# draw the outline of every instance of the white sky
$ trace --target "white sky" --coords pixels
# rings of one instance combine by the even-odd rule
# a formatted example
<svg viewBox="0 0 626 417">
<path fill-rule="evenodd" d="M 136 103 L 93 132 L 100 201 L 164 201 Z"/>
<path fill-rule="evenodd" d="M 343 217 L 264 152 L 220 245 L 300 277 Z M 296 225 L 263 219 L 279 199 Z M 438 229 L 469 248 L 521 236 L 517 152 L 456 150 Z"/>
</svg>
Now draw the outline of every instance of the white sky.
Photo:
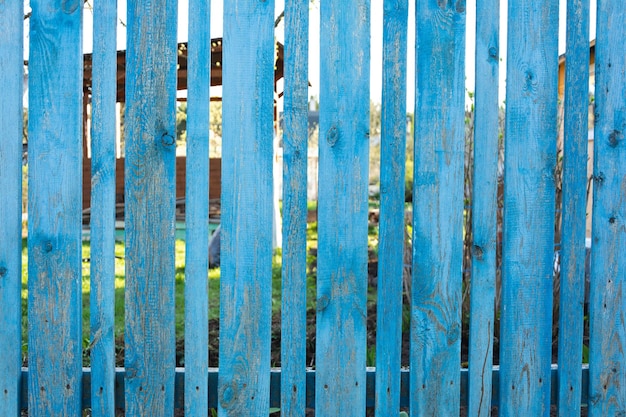
<svg viewBox="0 0 626 417">
<path fill-rule="evenodd" d="M 381 102 L 382 68 L 382 34 L 383 0 L 371 0 L 371 82 L 370 89 L 371 99 L 375 102 Z M 318 0 L 310 6 L 309 78 L 311 83 L 309 96 L 319 96 L 319 2 L 324 0 Z M 466 0 L 467 19 L 466 54 L 466 88 L 470 91 L 474 91 L 474 33 L 476 22 L 475 9 L 477 0 Z M 414 1 L 409 1 L 408 67 L 407 72 L 408 95 L 407 99 L 408 111 L 412 111 L 414 99 L 414 36 L 414 20 L 415 14 Z M 504 100 L 504 84 L 506 69 L 507 0 L 501 0 L 500 47 L 501 58 L 500 71 L 500 101 Z M 223 0 L 211 0 L 211 37 L 221 37 L 223 32 L 222 28 Z M 179 14 L 178 37 L 179 41 L 187 41 L 188 0 L 179 0 Z M 85 10 L 84 19 L 85 32 L 83 37 L 85 53 L 92 51 L 92 15 L 90 10 Z M 559 54 L 565 53 L 565 28 L 566 0 L 560 0 Z M 595 38 L 595 16 L 596 0 L 591 0 L 591 21 L 590 39 Z M 118 28 L 118 49 L 125 49 L 125 27 L 119 23 Z M 126 21 L 126 0 L 118 0 L 118 16 L 120 21 Z M 276 16 L 284 9 L 284 0 L 276 0 Z M 284 40 L 283 27 L 281 23 L 276 32 L 276 38 L 280 41 Z M 214 96 L 222 95 L 220 89 L 216 88 L 210 93 Z"/>
</svg>

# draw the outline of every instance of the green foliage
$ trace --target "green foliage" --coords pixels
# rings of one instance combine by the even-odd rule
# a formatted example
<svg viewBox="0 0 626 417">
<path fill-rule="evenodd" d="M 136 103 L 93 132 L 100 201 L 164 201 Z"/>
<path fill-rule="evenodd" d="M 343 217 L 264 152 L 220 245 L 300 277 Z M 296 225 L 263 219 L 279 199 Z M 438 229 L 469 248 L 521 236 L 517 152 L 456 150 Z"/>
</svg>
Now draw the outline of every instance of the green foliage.
<svg viewBox="0 0 626 417">
<path fill-rule="evenodd" d="M 221 157 L 222 137 L 222 101 L 210 102 L 209 126 L 210 132 L 210 157 Z"/>
<path fill-rule="evenodd" d="M 222 101 L 216 101 L 210 103 L 209 127 L 212 133 L 217 136 L 221 138 L 222 136 Z"/>
<path fill-rule="evenodd" d="M 178 144 L 186 143 L 187 132 L 186 131 L 187 106 L 186 101 L 178 104 L 176 111 L 176 139 Z"/>
<path fill-rule="evenodd" d="M 371 346 L 367 348 L 366 355 L 366 365 L 367 367 L 371 367 L 375 366 L 376 356 L 375 346 Z"/>
</svg>

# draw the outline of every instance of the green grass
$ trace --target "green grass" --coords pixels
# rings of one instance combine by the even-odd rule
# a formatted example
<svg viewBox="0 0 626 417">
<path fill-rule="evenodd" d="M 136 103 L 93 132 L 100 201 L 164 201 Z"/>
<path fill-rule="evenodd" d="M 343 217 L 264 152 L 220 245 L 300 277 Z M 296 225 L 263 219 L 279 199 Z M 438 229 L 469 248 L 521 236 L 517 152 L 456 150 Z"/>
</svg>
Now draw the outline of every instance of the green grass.
<svg viewBox="0 0 626 417">
<path fill-rule="evenodd" d="M 176 239 L 175 246 L 175 322 L 176 340 L 184 339 L 184 309 L 185 301 L 184 297 L 185 275 L 185 241 Z M 115 250 L 115 316 L 114 331 L 115 337 L 119 344 L 123 343 L 124 327 L 124 305 L 125 275 L 124 244 L 116 241 Z M 87 240 L 82 246 L 82 302 L 83 306 L 82 315 L 82 335 L 84 348 L 88 348 L 90 336 L 90 244 Z M 28 296 L 28 254 L 27 241 L 23 238 L 22 245 L 22 282 L 23 352 L 27 352 L 28 340 L 27 302 Z M 213 268 L 208 271 L 209 320 L 219 319 L 219 302 L 220 268 Z M 280 310 L 281 251 L 276 249 L 273 259 L 272 274 L 273 314 Z"/>
</svg>

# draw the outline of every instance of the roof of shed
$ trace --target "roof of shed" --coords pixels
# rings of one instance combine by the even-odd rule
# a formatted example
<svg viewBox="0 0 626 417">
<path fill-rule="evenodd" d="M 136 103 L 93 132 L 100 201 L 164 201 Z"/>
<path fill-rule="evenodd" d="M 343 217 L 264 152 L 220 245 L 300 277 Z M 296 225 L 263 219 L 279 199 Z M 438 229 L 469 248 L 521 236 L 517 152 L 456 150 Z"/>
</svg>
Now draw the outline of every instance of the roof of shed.
<svg viewBox="0 0 626 417">
<path fill-rule="evenodd" d="M 210 86 L 216 86 L 222 85 L 222 38 L 213 38 L 211 41 L 211 75 Z M 179 42 L 178 48 L 177 90 L 187 90 L 187 42 Z M 126 58 L 126 50 L 117 51 L 117 102 L 125 102 L 125 96 Z M 90 94 L 92 86 L 92 54 L 84 54 L 84 73 L 83 90 L 86 94 Z M 277 47 L 275 67 L 274 84 L 283 77 L 284 49 L 282 43 L 277 43 Z"/>
</svg>

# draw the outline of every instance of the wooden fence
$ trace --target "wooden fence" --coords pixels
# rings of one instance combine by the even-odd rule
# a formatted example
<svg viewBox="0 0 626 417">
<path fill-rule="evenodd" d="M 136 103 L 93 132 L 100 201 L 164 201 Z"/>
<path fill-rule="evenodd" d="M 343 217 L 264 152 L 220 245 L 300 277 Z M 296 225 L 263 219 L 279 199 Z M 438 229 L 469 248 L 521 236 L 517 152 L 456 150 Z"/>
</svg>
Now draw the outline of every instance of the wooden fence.
<svg viewBox="0 0 626 417">
<path fill-rule="evenodd" d="M 364 416 L 373 407 L 377 416 L 397 416 L 403 406 L 414 416 L 457 416 L 462 406 L 470 416 L 488 416 L 494 404 L 500 416 L 548 416 L 554 404 L 562 416 L 578 416 L 583 404 L 591 417 L 626 415 L 626 53 L 626 10 L 619 1 L 597 1 L 594 179 L 590 306 L 584 317 L 585 201 L 587 146 L 589 0 L 568 0 L 561 270 L 558 363 L 552 363 L 553 253 L 556 153 L 558 0 L 508 0 L 508 31 L 502 291 L 501 310 L 494 313 L 496 265 L 496 180 L 498 137 L 499 0 L 477 2 L 472 286 L 468 368 L 460 367 L 461 331 L 466 1 L 428 0 L 416 2 L 416 80 L 412 282 L 410 298 L 410 367 L 401 368 L 402 298 L 408 0 L 384 0 L 381 189 L 375 368 L 367 368 L 368 148 L 370 64 L 370 0 L 320 1 L 320 135 L 315 370 L 306 364 L 306 193 L 309 0 L 285 0 L 285 94 L 281 370 L 271 369 L 272 255 L 272 181 L 274 0 L 225 1 L 223 16 L 211 16 L 207 0 L 189 0 L 188 115 L 187 186 L 186 190 L 185 369 L 175 367 L 174 236 L 175 190 L 176 0 L 129 0 L 127 17 L 125 218 L 125 368 L 114 368 L 114 277 L 116 1 L 95 0 L 92 111 L 92 177 L 82 179 L 82 0 L 31 0 L 29 42 L 28 285 L 23 288 L 21 220 L 23 37 L 24 11 L 22 1 L 0 1 L 0 20 L 4 26 L 0 48 L 0 128 L 4 132 L 0 149 L 0 416 L 17 416 L 26 407 L 30 416 L 79 416 L 85 407 L 95 416 L 113 416 L 117 406 L 131 416 L 171 416 L 176 406 L 190 416 L 206 416 L 211 406 L 222 416 L 267 416 L 274 406 L 285 416 L 304 416 L 306 407 L 314 407 L 316 416 Z M 207 289 L 210 20 L 224 19 L 223 134 L 219 369 L 208 369 Z M 81 231 L 82 181 L 91 181 L 91 369 L 83 368 Z M 500 365 L 492 366 L 494 327 L 499 320 Z M 27 292 L 27 352 L 22 352 L 23 292 Z M 584 323 L 589 324 L 588 365 L 582 365 Z"/>
</svg>

